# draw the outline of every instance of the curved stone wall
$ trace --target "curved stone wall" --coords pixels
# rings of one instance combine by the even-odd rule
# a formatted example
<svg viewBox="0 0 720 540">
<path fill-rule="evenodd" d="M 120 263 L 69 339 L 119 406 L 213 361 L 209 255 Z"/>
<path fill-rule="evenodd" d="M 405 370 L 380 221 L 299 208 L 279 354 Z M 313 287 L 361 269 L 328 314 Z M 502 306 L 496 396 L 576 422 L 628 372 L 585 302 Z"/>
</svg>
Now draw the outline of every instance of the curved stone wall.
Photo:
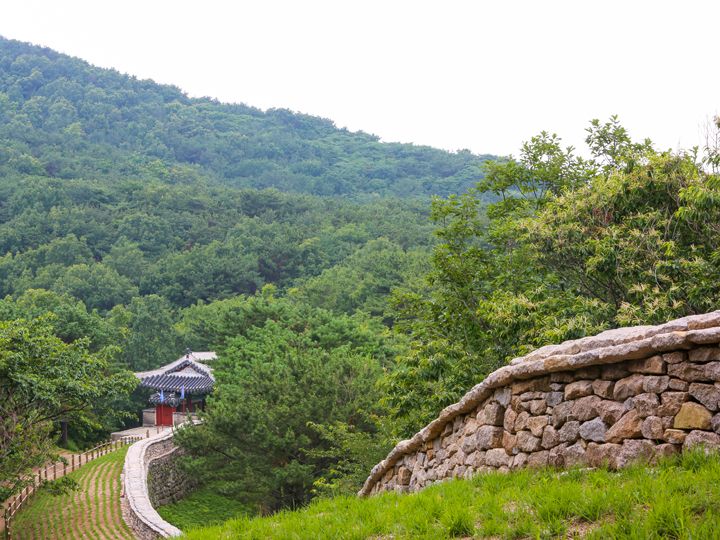
<svg viewBox="0 0 720 540">
<path fill-rule="evenodd" d="M 162 519 L 152 505 L 148 488 L 148 471 L 153 462 L 158 459 L 162 460 L 174 452 L 175 447 L 172 438 L 175 430 L 170 430 L 132 444 L 127 452 L 123 471 L 123 497 L 122 501 L 123 517 L 138 538 L 142 540 L 179 536 L 183 533 L 176 527 Z"/>
<path fill-rule="evenodd" d="M 688 317 L 657 326 L 644 326 L 611 330 L 595 336 L 544 347 L 497 370 L 469 391 L 459 402 L 444 409 L 437 418 L 410 439 L 399 443 L 384 460 L 374 467 L 359 494 L 364 496 L 384 491 L 416 491 L 435 482 L 488 470 L 506 470 L 527 466 L 608 465 L 616 469 L 635 459 L 653 460 L 699 443 L 709 446 L 720 446 L 720 310 L 708 314 Z"/>
</svg>

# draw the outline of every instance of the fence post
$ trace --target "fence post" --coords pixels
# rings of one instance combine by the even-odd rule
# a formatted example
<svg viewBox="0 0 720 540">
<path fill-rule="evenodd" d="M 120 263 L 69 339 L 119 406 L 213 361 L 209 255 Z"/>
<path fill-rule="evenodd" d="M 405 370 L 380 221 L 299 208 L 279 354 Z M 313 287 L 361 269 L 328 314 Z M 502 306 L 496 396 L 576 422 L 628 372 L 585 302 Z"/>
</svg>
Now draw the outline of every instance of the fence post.
<svg viewBox="0 0 720 540">
<path fill-rule="evenodd" d="M 10 519 L 9 508 L 6 507 L 4 512 L 5 530 L 5 535 L 4 535 L 6 540 L 9 540 L 10 536 Z"/>
<path fill-rule="evenodd" d="M 72 454 L 71 459 L 71 471 L 74 471 L 75 469 L 75 454 Z"/>
</svg>

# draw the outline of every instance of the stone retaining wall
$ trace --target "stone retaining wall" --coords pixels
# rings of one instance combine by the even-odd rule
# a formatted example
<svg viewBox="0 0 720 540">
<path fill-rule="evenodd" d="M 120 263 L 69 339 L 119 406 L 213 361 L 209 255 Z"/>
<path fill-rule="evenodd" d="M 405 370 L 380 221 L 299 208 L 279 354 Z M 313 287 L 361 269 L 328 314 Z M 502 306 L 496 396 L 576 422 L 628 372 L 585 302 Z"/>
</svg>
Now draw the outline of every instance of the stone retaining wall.
<svg viewBox="0 0 720 540">
<path fill-rule="evenodd" d="M 169 451 L 152 459 L 148 465 L 147 485 L 151 504 L 156 507 L 177 502 L 190 492 L 198 484 L 193 478 L 180 468 L 178 458 L 185 452 L 182 448 L 173 446 Z"/>
<path fill-rule="evenodd" d="M 174 452 L 174 444 L 172 439 L 174 431 L 170 430 L 140 441 L 130 446 L 126 456 L 123 472 L 123 493 L 122 504 L 123 518 L 139 539 L 144 540 L 179 536 L 183 533 L 176 527 L 162 519 L 152 505 L 148 488 L 148 471 L 154 460 L 166 458 Z"/>
<path fill-rule="evenodd" d="M 591 337 L 542 348 L 497 370 L 468 392 L 459 402 L 444 409 L 437 418 L 412 438 L 398 444 L 382 462 L 375 466 L 359 494 L 364 496 L 384 491 L 417 491 L 432 483 L 454 477 L 466 477 L 476 472 L 550 465 L 560 467 L 578 465 L 621 467 L 634 460 L 643 459 L 649 462 L 697 444 L 718 447 L 720 443 L 720 310 L 708 314 L 683 318 L 658 326 L 645 326 L 613 330 Z"/>
</svg>

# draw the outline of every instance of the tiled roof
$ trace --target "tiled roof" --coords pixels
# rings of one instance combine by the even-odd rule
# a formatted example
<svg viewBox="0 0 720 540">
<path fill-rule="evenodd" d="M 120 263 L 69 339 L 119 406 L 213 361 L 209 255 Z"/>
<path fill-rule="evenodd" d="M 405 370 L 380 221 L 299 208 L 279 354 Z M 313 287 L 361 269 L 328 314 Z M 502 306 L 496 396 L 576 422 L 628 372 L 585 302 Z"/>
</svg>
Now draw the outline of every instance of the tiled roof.
<svg viewBox="0 0 720 540">
<path fill-rule="evenodd" d="M 156 369 L 143 372 L 138 372 L 134 374 L 140 381 L 141 386 L 158 390 L 180 392 L 183 386 L 187 393 L 193 394 L 210 393 L 214 385 L 214 377 L 212 373 L 212 368 L 199 362 L 196 355 L 200 354 L 207 359 L 216 359 L 215 353 L 191 353 L 171 363 Z"/>
<path fill-rule="evenodd" d="M 166 375 L 155 375 L 141 379 L 141 386 L 158 390 L 180 392 L 183 386 L 187 394 L 194 394 L 209 393 L 213 388 L 214 382 L 211 378 L 203 376 L 197 377 L 190 377 L 174 374 Z"/>
</svg>

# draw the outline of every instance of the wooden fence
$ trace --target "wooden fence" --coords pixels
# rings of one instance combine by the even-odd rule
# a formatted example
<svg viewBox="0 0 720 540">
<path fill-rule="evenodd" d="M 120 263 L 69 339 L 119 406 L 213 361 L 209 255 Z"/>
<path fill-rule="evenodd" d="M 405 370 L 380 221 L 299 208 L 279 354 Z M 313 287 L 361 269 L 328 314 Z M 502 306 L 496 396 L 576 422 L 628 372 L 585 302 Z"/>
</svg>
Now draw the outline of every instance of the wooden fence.
<svg viewBox="0 0 720 540">
<path fill-rule="evenodd" d="M 115 450 L 123 446 L 143 439 L 143 436 L 126 436 L 114 441 L 106 441 L 80 454 L 73 454 L 69 461 L 65 459 L 51 464 L 33 474 L 32 478 L 27 478 L 28 484 L 17 494 L 9 499 L 6 503 L 3 516 L 5 540 L 12 539 L 12 522 L 13 518 L 34 493 L 46 482 L 56 480 L 97 458 Z"/>
</svg>

